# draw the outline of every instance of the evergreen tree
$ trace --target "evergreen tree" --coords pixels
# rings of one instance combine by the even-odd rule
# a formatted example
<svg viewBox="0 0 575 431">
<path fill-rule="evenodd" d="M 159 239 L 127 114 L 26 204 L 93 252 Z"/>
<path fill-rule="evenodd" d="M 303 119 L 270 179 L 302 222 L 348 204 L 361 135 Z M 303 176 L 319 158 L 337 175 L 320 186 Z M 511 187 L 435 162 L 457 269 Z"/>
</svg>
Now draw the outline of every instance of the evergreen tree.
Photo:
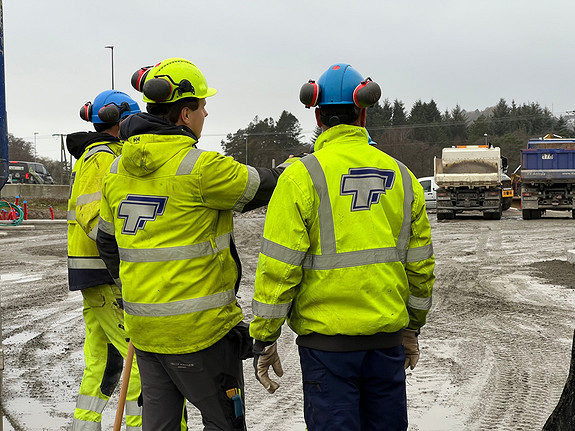
<svg viewBox="0 0 575 431">
<path fill-rule="evenodd" d="M 403 102 L 400 101 L 395 98 L 392 110 L 392 115 L 391 122 L 393 126 L 402 126 L 408 123 L 406 114 Z"/>
</svg>

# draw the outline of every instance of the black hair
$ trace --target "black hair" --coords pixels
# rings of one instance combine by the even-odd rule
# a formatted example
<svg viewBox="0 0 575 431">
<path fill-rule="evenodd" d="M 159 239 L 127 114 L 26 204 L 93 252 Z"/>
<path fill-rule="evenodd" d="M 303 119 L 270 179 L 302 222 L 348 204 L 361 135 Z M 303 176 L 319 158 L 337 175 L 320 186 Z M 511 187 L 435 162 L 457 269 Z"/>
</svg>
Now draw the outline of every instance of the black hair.
<svg viewBox="0 0 575 431">
<path fill-rule="evenodd" d="M 95 123 L 93 124 L 96 131 L 97 132 L 102 133 L 118 124 L 119 123 Z"/>
<path fill-rule="evenodd" d="M 341 124 L 352 124 L 359 118 L 360 110 L 358 107 L 353 104 L 336 104 L 334 105 L 320 105 L 319 107 L 320 119 L 323 124 L 329 127 L 332 127 Z"/>
<path fill-rule="evenodd" d="M 199 108 L 199 99 L 194 97 L 186 97 L 170 103 L 148 103 L 146 107 L 147 112 L 150 114 L 162 117 L 170 123 L 175 125 L 179 119 L 180 114 L 183 108 L 186 107 L 194 111 Z"/>
</svg>

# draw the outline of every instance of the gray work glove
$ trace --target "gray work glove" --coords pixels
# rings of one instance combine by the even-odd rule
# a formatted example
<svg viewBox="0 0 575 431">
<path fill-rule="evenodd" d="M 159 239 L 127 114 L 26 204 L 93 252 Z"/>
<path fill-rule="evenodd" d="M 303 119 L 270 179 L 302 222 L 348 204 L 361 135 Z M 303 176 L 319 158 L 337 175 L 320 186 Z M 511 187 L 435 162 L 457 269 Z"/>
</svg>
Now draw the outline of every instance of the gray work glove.
<svg viewBox="0 0 575 431">
<path fill-rule="evenodd" d="M 254 358 L 253 362 L 256 378 L 264 387 L 269 393 L 273 394 L 278 389 L 279 384 L 269 378 L 269 367 L 271 366 L 278 377 L 283 376 L 283 371 L 278 353 L 277 352 L 277 342 L 267 345 L 264 343 L 256 340 L 254 344 Z"/>
<path fill-rule="evenodd" d="M 405 352 L 406 359 L 405 360 L 404 369 L 410 368 L 412 370 L 414 369 L 418 361 L 419 357 L 419 349 L 418 340 L 419 330 L 412 330 L 407 328 L 403 330 L 403 344 Z"/>
</svg>

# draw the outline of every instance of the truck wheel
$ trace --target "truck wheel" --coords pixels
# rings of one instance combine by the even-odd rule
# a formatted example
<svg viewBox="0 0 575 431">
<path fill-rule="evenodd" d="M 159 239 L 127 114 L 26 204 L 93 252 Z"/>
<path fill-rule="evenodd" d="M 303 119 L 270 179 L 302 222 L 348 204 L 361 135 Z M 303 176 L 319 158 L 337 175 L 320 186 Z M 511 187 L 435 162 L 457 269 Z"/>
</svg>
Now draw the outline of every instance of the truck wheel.
<svg viewBox="0 0 575 431">
<path fill-rule="evenodd" d="M 456 212 L 452 211 L 448 213 L 445 213 L 445 218 L 451 220 L 455 219 L 455 213 Z"/>
<path fill-rule="evenodd" d="M 437 219 L 438 220 L 444 220 L 445 218 L 445 214 L 443 213 L 436 213 Z M 574 214 L 575 214 L 575 210 L 574 209 Z M 574 216 L 575 219 L 575 215 Z"/>
<path fill-rule="evenodd" d="M 572 212 L 572 218 L 575 219 L 575 209 L 573 209 Z"/>
<path fill-rule="evenodd" d="M 522 216 L 523 220 L 530 220 L 532 218 L 531 213 L 532 215 L 531 210 L 527 209 L 523 209 L 522 212 Z"/>
<path fill-rule="evenodd" d="M 502 209 L 500 208 L 498 212 L 494 213 L 492 213 L 492 220 L 501 220 L 502 214 Z"/>
</svg>

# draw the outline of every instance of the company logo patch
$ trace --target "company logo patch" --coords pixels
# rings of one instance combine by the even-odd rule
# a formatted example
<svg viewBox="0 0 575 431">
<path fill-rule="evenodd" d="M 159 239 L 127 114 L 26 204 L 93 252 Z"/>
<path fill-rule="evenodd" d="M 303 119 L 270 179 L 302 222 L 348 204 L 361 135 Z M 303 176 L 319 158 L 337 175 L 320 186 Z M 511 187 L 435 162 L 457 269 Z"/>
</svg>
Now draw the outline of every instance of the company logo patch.
<svg viewBox="0 0 575 431">
<path fill-rule="evenodd" d="M 120 204 L 118 208 L 118 218 L 124 219 L 122 234 L 135 235 L 139 229 L 143 229 L 147 221 L 151 221 L 155 220 L 157 216 L 163 215 L 167 203 L 168 197 L 160 196 L 134 195 L 128 195 Z"/>
<path fill-rule="evenodd" d="M 353 195 L 351 210 L 356 211 L 369 210 L 372 204 L 378 204 L 381 194 L 386 194 L 386 190 L 392 190 L 396 174 L 394 170 L 385 170 L 374 168 L 350 168 L 348 174 L 342 175 L 340 190 L 341 195 Z"/>
</svg>

